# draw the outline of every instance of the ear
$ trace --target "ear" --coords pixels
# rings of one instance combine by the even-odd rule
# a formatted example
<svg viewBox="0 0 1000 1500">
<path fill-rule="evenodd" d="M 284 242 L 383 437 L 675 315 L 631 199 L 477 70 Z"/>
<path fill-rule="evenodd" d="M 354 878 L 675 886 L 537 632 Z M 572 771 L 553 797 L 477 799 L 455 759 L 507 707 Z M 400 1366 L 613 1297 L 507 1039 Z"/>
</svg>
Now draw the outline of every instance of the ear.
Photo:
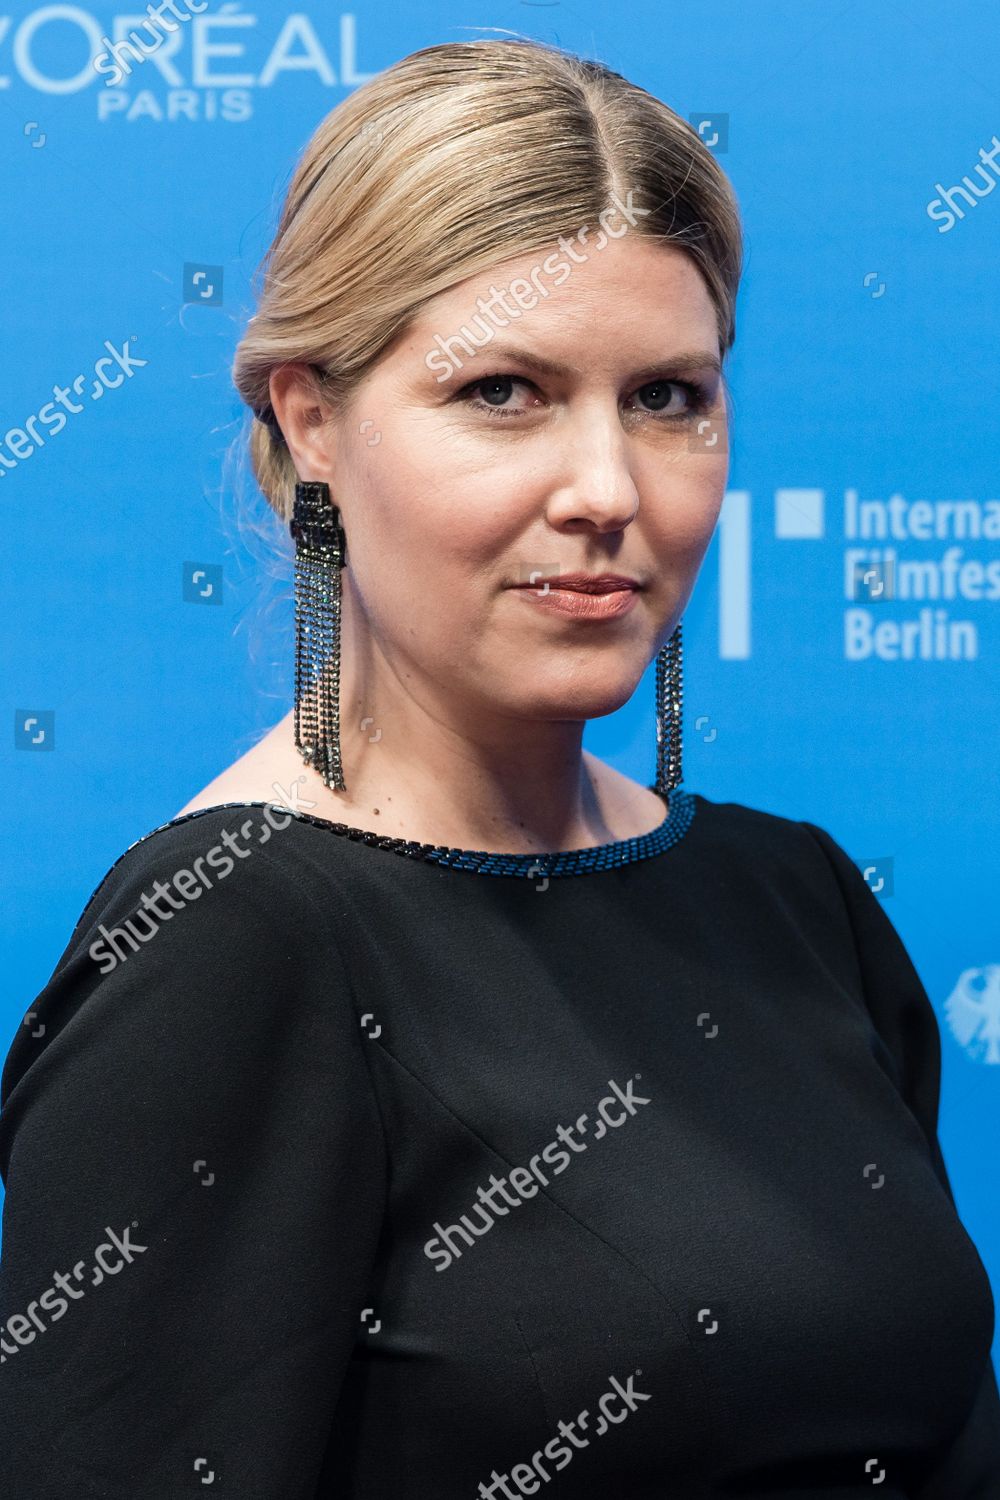
<svg viewBox="0 0 1000 1500">
<path fill-rule="evenodd" d="M 330 482 L 332 472 L 330 412 L 321 399 L 317 376 L 307 364 L 289 363 L 278 367 L 270 376 L 269 385 L 271 405 L 283 434 L 299 479 Z"/>
</svg>

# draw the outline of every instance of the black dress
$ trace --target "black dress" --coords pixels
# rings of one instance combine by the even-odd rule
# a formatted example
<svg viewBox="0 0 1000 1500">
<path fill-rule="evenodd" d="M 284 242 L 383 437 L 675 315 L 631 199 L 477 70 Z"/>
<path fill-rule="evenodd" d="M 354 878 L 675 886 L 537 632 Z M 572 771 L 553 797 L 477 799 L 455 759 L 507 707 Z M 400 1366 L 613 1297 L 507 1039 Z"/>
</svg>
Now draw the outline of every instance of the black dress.
<svg viewBox="0 0 1000 1500">
<path fill-rule="evenodd" d="M 449 1500 L 541 1494 L 559 1500 L 656 1500 L 722 1496 L 985 1500 L 1000 1496 L 1000 1404 L 990 1351 L 995 1313 L 986 1271 L 956 1212 L 937 1140 L 940 1038 L 931 1004 L 892 924 L 844 849 L 817 826 L 677 791 L 661 831 L 601 849 L 597 867 L 574 874 L 573 859 L 459 856 L 426 845 L 399 846 L 261 801 L 200 810 L 160 826 L 129 847 L 95 890 L 56 969 L 10 1046 L 0 1088 L 0 1167 L 7 1192 L 0 1277 L 0 1494 L 21 1500 L 168 1500 L 195 1492 L 251 1500 Z"/>
</svg>

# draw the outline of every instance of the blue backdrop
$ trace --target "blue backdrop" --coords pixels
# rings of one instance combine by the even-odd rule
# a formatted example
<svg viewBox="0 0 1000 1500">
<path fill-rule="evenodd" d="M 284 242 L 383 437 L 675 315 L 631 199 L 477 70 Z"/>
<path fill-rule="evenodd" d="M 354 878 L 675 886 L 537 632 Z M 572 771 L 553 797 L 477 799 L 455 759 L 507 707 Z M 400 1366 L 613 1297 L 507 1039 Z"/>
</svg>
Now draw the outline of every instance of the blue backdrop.
<svg viewBox="0 0 1000 1500">
<path fill-rule="evenodd" d="M 865 871 L 900 933 L 935 1004 L 943 1039 L 941 1138 L 962 1217 L 1000 1289 L 1000 1175 L 995 1148 L 1000 1108 L 1000 817 L 997 768 L 1000 727 L 1000 502 L 996 498 L 997 300 L 1000 10 L 953 0 L 945 17 L 931 0 L 806 4 L 774 0 L 676 8 L 639 0 L 619 11 L 598 3 L 445 3 L 409 8 L 177 3 L 188 18 L 159 52 L 119 79 L 108 49 L 144 17 L 103 4 L 9 5 L 0 20 L 0 117 L 6 188 L 0 485 L 6 618 L 3 871 L 8 981 L 0 1005 L 4 1053 L 98 881 L 127 844 L 164 821 L 291 706 L 291 594 L 288 562 L 275 552 L 241 453 L 245 423 L 228 372 L 238 334 L 253 309 L 250 286 L 298 153 L 322 116 L 362 80 L 419 47 L 504 28 L 602 59 L 696 122 L 736 185 L 749 251 L 729 376 L 735 399 L 729 495 L 685 621 L 685 786 L 825 826 Z M 588 725 L 587 746 L 636 778 L 653 779 L 652 673 L 620 714 Z M 977 1006 L 971 1036 L 951 1022 L 957 995 Z"/>
</svg>

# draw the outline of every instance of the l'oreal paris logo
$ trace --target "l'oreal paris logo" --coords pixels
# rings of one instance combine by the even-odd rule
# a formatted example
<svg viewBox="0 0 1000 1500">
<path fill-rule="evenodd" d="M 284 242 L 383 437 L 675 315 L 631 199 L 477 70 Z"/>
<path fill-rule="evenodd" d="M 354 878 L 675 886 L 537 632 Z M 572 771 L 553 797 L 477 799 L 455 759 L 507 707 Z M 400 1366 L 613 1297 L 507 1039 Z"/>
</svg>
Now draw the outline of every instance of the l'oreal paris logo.
<svg viewBox="0 0 1000 1500">
<path fill-rule="evenodd" d="M 301 10 L 281 16 L 242 11 L 237 3 L 227 3 L 209 13 L 209 0 L 152 0 L 144 7 L 108 17 L 71 4 L 51 4 L 35 9 L 19 21 L 0 14 L 0 89 L 9 88 L 14 78 L 42 94 L 65 95 L 94 90 L 99 122 L 114 118 L 172 123 L 176 120 L 244 120 L 253 114 L 253 89 L 270 87 L 285 74 L 312 74 L 324 87 L 352 89 L 375 75 L 357 70 L 357 26 L 354 14 L 324 15 L 318 26 Z"/>
</svg>

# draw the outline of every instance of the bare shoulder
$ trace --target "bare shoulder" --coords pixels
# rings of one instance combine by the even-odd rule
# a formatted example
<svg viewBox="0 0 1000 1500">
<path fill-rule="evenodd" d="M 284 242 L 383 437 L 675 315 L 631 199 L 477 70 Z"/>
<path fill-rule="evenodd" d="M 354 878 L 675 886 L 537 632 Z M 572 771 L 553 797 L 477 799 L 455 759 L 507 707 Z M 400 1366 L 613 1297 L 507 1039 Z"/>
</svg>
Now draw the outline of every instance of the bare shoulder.
<svg viewBox="0 0 1000 1500">
<path fill-rule="evenodd" d="M 286 716 L 253 746 L 214 778 L 183 806 L 175 816 L 229 802 L 264 801 L 283 801 L 288 797 L 290 784 L 303 772 L 303 764 L 294 747 L 290 725 L 290 716 Z"/>
</svg>

